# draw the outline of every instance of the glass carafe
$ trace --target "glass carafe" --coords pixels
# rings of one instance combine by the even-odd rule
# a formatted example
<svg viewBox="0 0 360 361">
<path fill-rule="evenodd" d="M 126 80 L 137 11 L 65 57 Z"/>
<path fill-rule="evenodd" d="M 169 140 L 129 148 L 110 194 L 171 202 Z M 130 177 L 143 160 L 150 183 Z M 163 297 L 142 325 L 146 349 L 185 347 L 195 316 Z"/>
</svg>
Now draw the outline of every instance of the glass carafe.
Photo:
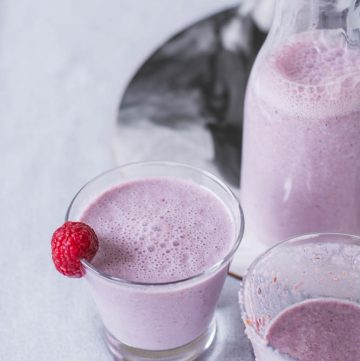
<svg viewBox="0 0 360 361">
<path fill-rule="evenodd" d="M 245 214 L 246 226 L 245 241 L 254 240 L 271 245 L 295 235 L 311 232 L 339 232 L 360 234 L 360 0 L 278 0 L 272 27 L 267 39 L 259 54 L 252 70 L 246 94 L 241 179 L 241 199 Z"/>
</svg>

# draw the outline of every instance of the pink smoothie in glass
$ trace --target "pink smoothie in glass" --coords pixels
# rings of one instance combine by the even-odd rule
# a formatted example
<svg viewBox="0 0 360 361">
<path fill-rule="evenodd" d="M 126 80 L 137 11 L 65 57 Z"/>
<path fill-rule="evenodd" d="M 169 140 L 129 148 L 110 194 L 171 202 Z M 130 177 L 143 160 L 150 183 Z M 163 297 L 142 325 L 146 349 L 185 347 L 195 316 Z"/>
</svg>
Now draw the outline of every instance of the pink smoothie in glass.
<svg viewBox="0 0 360 361">
<path fill-rule="evenodd" d="M 342 232 L 360 234 L 360 53 L 358 49 L 349 48 L 342 33 L 337 30 L 320 30 L 296 35 L 276 47 L 267 59 L 259 58 L 252 73 L 248 88 L 245 112 L 243 155 L 241 187 L 241 198 L 247 223 L 246 237 L 266 243 L 273 244 L 294 235 L 311 232 Z"/>
<path fill-rule="evenodd" d="M 308 300 L 294 305 L 281 312 L 270 324 L 266 334 L 266 339 L 270 346 L 278 352 L 274 353 L 274 360 L 315 361 L 356 361 L 360 360 L 360 305 L 345 300 L 325 299 L 318 299 Z M 273 361 L 270 355 L 265 361 Z"/>
<path fill-rule="evenodd" d="M 104 193 L 84 211 L 80 220 L 94 227 L 99 239 L 100 248 L 92 262 L 93 266 L 102 273 L 131 282 L 146 283 L 147 285 L 131 285 L 108 282 L 90 272 L 85 276 L 92 285 L 92 291 L 107 330 L 114 337 L 129 346 L 150 350 L 162 350 L 175 348 L 188 343 L 198 337 L 207 329 L 213 318 L 215 308 L 227 271 L 227 265 L 222 266 L 218 271 L 190 282 L 172 284 L 160 287 L 152 284 L 179 281 L 198 275 L 223 259 L 234 246 L 235 228 L 229 212 L 223 203 L 214 193 L 193 183 L 173 178 L 153 178 L 128 182 L 111 189 Z"/>
</svg>

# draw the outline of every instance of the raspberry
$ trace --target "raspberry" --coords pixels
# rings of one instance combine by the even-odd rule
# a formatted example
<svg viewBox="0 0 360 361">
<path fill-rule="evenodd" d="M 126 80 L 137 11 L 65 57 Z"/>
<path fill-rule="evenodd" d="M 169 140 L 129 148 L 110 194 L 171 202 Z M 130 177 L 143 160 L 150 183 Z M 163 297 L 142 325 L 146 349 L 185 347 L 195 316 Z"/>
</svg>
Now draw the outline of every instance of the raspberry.
<svg viewBox="0 0 360 361">
<path fill-rule="evenodd" d="M 59 272 L 69 277 L 80 277 L 84 275 L 84 270 L 80 260 L 84 259 L 91 262 L 97 251 L 99 246 L 98 239 L 94 230 L 86 224 L 81 222 L 66 222 L 54 232 L 51 242 L 52 258 L 56 268 Z"/>
</svg>

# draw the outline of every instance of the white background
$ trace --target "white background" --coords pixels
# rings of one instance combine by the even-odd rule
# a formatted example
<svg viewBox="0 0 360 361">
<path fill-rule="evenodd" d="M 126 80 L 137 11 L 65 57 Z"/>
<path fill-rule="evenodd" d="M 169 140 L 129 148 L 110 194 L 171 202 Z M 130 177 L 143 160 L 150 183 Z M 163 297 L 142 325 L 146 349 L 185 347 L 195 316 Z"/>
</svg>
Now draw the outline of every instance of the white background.
<svg viewBox="0 0 360 361">
<path fill-rule="evenodd" d="M 111 152 L 111 142 L 119 100 L 126 85 L 136 69 L 151 52 L 171 34 L 200 18 L 237 2 L 228 0 L 2 0 L 0 4 L 0 216 L 1 235 L 0 252 L 0 359 L 5 361 L 60 360 L 92 361 L 111 360 L 99 335 L 99 322 L 93 302 L 82 281 L 67 279 L 57 274 L 51 263 L 49 246 L 52 231 L 62 223 L 67 206 L 75 192 L 90 178 L 113 166 L 114 162 Z"/>
</svg>

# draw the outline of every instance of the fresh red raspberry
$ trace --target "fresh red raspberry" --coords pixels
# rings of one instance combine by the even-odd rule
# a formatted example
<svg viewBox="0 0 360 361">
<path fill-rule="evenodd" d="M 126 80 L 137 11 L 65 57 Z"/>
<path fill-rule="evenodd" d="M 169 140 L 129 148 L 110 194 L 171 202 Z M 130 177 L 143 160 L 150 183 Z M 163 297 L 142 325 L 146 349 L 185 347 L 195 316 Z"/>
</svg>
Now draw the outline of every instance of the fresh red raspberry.
<svg viewBox="0 0 360 361">
<path fill-rule="evenodd" d="M 84 270 L 80 260 L 84 259 L 91 262 L 97 251 L 99 246 L 98 239 L 94 230 L 86 224 L 81 222 L 66 222 L 54 232 L 51 242 L 52 258 L 56 268 L 59 272 L 69 277 L 80 277 L 84 275 Z"/>
</svg>

